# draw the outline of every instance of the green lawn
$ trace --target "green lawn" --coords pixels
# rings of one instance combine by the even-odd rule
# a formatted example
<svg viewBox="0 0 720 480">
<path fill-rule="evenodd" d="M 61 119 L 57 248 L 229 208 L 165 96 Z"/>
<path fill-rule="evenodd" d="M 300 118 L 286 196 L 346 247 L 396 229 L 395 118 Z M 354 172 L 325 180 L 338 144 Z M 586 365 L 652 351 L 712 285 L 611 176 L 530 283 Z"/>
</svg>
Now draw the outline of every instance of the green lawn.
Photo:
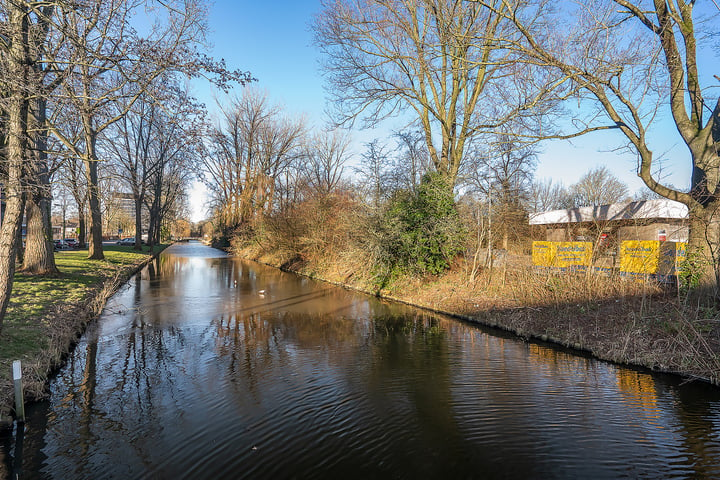
<svg viewBox="0 0 720 480">
<path fill-rule="evenodd" d="M 55 259 L 61 274 L 56 277 L 39 277 L 16 272 L 12 294 L 0 335 L 0 380 L 10 379 L 11 373 L 12 360 L 32 359 L 49 346 L 49 335 L 52 335 L 52 327 L 47 318 L 43 319 L 52 306 L 81 301 L 95 288 L 105 280 L 114 277 L 119 271 L 137 265 L 150 255 L 149 247 L 145 247 L 143 252 L 134 252 L 133 247 L 111 246 L 103 246 L 105 260 L 89 260 L 87 250 L 56 252 Z M 155 252 L 166 246 L 155 247 Z"/>
</svg>

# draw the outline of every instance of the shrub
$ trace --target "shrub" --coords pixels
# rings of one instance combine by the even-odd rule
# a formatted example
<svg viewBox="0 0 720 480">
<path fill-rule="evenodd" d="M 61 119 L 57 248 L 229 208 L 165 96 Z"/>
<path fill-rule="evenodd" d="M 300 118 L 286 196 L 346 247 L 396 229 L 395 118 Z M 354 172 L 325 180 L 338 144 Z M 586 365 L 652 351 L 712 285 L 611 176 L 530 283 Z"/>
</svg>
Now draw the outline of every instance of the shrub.
<svg viewBox="0 0 720 480">
<path fill-rule="evenodd" d="M 382 253 L 377 255 L 378 271 L 384 283 L 390 278 L 400 273 L 421 274 L 438 274 L 450 267 L 451 260 L 463 250 L 465 230 L 455 206 L 452 183 L 443 175 L 436 173 L 426 174 L 416 191 L 403 190 L 398 192 L 393 196 L 376 224 L 377 233 L 374 237 L 378 243 L 375 249 Z"/>
</svg>

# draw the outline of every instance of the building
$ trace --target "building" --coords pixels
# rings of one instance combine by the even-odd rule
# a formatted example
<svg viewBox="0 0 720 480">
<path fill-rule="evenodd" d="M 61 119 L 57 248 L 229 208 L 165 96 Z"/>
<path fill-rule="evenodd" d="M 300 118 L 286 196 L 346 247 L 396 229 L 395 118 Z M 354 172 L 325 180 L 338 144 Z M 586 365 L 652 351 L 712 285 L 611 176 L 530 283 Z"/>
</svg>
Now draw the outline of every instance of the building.
<svg viewBox="0 0 720 480">
<path fill-rule="evenodd" d="M 582 207 L 531 214 L 529 220 L 535 240 L 558 241 L 601 241 L 612 244 L 627 240 L 653 240 L 686 242 L 688 237 L 688 208 L 684 204 L 666 199 L 658 199 L 597 206 Z"/>
<path fill-rule="evenodd" d="M 133 195 L 130 193 L 116 192 L 111 193 L 111 201 L 114 206 L 128 216 L 134 218 L 135 214 L 135 203 Z"/>
<path fill-rule="evenodd" d="M 115 191 L 111 195 L 110 200 L 105 218 L 104 236 L 111 238 L 129 237 L 135 235 L 135 201 L 132 194 Z M 141 213 L 142 233 L 147 234 L 147 226 L 149 222 L 147 209 L 143 206 Z"/>
<path fill-rule="evenodd" d="M 584 245 L 592 245 L 592 263 L 598 269 L 613 269 L 620 266 L 618 260 L 622 256 L 621 247 L 629 245 L 628 241 L 654 241 L 658 246 L 660 242 L 688 242 L 688 208 L 684 204 L 666 199 L 659 199 L 549 211 L 531 214 L 529 220 L 534 246 L 540 246 L 544 242 L 591 242 Z"/>
</svg>

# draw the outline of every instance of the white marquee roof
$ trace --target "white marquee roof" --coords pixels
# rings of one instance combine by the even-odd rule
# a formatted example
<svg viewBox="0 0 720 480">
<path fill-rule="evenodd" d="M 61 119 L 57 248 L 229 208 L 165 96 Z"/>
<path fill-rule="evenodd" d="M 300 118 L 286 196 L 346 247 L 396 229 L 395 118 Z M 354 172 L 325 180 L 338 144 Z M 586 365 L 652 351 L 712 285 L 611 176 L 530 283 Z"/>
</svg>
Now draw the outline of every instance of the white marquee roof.
<svg viewBox="0 0 720 480">
<path fill-rule="evenodd" d="M 588 222 L 658 218 L 659 219 L 683 219 L 688 217 L 688 209 L 686 205 L 678 202 L 666 199 L 658 199 L 597 206 L 582 207 L 563 210 L 556 210 L 531 214 L 529 224 L 534 225 Z"/>
</svg>

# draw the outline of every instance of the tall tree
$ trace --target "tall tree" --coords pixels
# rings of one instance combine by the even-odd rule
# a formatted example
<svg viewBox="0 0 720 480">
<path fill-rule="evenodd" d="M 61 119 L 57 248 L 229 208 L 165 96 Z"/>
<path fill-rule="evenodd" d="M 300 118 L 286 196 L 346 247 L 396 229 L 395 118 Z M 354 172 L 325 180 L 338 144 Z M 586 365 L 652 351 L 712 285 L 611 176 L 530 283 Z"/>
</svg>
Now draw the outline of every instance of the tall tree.
<svg viewBox="0 0 720 480">
<path fill-rule="evenodd" d="M 140 250 L 142 243 L 141 239 L 143 218 L 142 211 L 151 176 L 159 166 L 159 160 L 154 154 L 153 144 L 162 141 L 160 137 L 161 123 L 167 120 L 160 107 L 148 96 L 142 96 L 126 114 L 108 130 L 107 140 L 103 142 L 108 158 L 115 166 L 114 170 L 119 181 L 116 185 L 123 185 L 128 187 L 132 195 L 135 209 L 135 249 Z M 116 107 L 122 111 L 126 109 L 123 99 L 118 99 Z M 115 193 L 122 193 L 118 187 Z"/>
<path fill-rule="evenodd" d="M 626 201 L 630 199 L 629 194 L 629 189 L 626 183 L 618 178 L 604 166 L 599 166 L 583 174 L 579 180 L 568 188 L 564 207 L 568 208 L 586 206 L 593 206 L 604 205 Z"/>
<path fill-rule="evenodd" d="M 486 201 L 488 213 L 493 216 L 492 222 L 498 225 L 497 231 L 501 234 L 502 248 L 507 249 L 511 234 L 517 238 L 527 224 L 526 217 L 527 213 L 526 208 L 529 200 L 534 172 L 537 161 L 537 150 L 535 145 L 528 145 L 518 140 L 518 135 L 510 134 L 500 134 L 493 136 L 488 136 L 485 145 L 477 145 L 472 159 L 468 161 L 463 173 L 463 182 L 468 190 Z"/>
<path fill-rule="evenodd" d="M 302 172 L 304 183 L 311 196 L 322 197 L 330 195 L 342 185 L 343 180 L 344 167 L 349 158 L 348 150 L 350 143 L 350 137 L 336 130 L 331 132 L 321 132 L 316 134 L 307 142 L 303 158 L 305 160 Z"/>
<path fill-rule="evenodd" d="M 542 76 L 529 76 L 519 64 L 513 64 L 508 46 L 512 41 L 507 12 L 526 2 L 492 1 L 492 9 L 473 2 L 454 0 L 328 0 L 323 3 L 323 9 L 314 26 L 317 43 L 326 56 L 324 66 L 329 82 L 329 91 L 338 111 L 336 122 L 342 124 L 363 120 L 366 125 L 372 125 L 395 113 L 409 109 L 420 127 L 435 170 L 448 177 L 450 186 L 454 185 L 469 141 L 481 133 L 496 129 L 508 120 L 540 106 L 544 87 Z"/>
<path fill-rule="evenodd" d="M 54 274 L 58 272 L 54 259 L 52 239 L 51 206 L 52 200 L 50 178 L 57 165 L 51 167 L 48 149 L 48 131 L 46 124 L 48 94 L 56 88 L 62 77 L 53 74 L 45 60 L 53 57 L 57 46 L 50 41 L 52 33 L 51 25 L 54 9 L 54 4 L 33 4 L 31 8 L 31 39 L 29 47 L 31 52 L 33 80 L 35 87 L 35 94 L 30 98 L 28 123 L 28 132 L 32 155 L 25 168 L 26 182 L 26 244 L 22 257 L 22 270 L 27 273 L 40 274 Z"/>
<path fill-rule="evenodd" d="M 180 89 L 172 89 L 170 95 L 164 95 L 162 114 L 156 116 L 155 134 L 149 144 L 150 155 L 154 161 L 154 167 L 148 176 L 147 195 L 143 198 L 148 212 L 148 244 L 153 245 L 161 242 L 161 227 L 170 211 L 180 211 L 186 198 L 185 193 L 192 179 L 196 178 L 196 167 L 201 154 L 203 109 L 198 106 L 188 92 Z"/>
<path fill-rule="evenodd" d="M 385 146 L 377 139 L 365 144 L 366 150 L 361 155 L 360 165 L 354 169 L 357 176 L 358 186 L 368 200 L 372 207 L 377 209 L 381 204 L 381 200 L 389 193 L 388 182 L 389 155 Z"/>
<path fill-rule="evenodd" d="M 552 179 L 545 179 L 538 181 L 534 181 L 531 187 L 531 191 L 529 198 L 528 205 L 530 212 L 541 212 L 565 208 L 567 195 L 567 191 L 562 182 L 558 183 L 553 183 Z"/>
<path fill-rule="evenodd" d="M 537 159 L 537 151 L 533 145 L 522 145 L 515 141 L 515 137 L 508 135 L 500 135 L 491 161 L 488 165 L 493 191 L 489 193 L 496 196 L 497 200 L 493 203 L 502 234 L 502 248 L 507 250 L 510 237 L 514 232 L 516 238 L 523 227 L 527 226 L 527 213 L 525 208 L 529 194 Z"/>
<path fill-rule="evenodd" d="M 205 182 L 213 198 L 224 234 L 250 221 L 259 214 L 267 212 L 273 205 L 277 182 L 289 169 L 298 156 L 298 147 L 305 130 L 304 122 L 300 120 L 295 121 L 284 117 L 279 107 L 270 104 L 266 96 L 247 90 L 242 97 L 233 99 L 228 107 L 224 107 L 221 122 L 209 132 L 206 152 L 203 156 Z"/>
<path fill-rule="evenodd" d="M 23 201 L 22 174 L 23 166 L 29 159 L 27 127 L 29 107 L 29 98 L 33 89 L 31 78 L 31 58 L 29 44 L 29 6 L 23 2 L 10 2 L 5 5 L 6 21 L 2 23 L 2 71 L 2 90 L 6 95 L 4 99 L 4 108 L 7 113 L 6 182 L 3 187 L 5 196 L 6 207 L 0 233 L 0 329 L 6 311 L 12 288 L 15 269 L 16 251 L 16 239 L 22 223 L 22 207 Z"/>
<path fill-rule="evenodd" d="M 542 66 L 560 79 L 567 79 L 565 93 L 572 91 L 597 107 L 597 115 L 578 134 L 593 130 L 614 129 L 622 133 L 639 159 L 638 174 L 650 190 L 664 197 L 681 202 L 688 206 L 690 226 L 688 256 L 705 265 L 705 285 L 714 286 L 714 297 L 720 302 L 720 224 L 718 217 L 720 206 L 720 97 L 708 87 L 708 82 L 716 82 L 710 76 L 718 62 L 709 55 L 698 55 L 704 44 L 712 38 L 702 32 L 716 33 L 719 27 L 720 10 L 716 4 L 679 0 L 597 0 L 567 4 L 561 8 L 553 2 L 539 2 L 537 8 L 545 11 L 545 21 L 540 23 L 526 17 L 508 0 L 503 0 L 504 11 L 496 9 L 492 2 L 479 2 L 514 22 L 524 41 L 518 45 L 528 62 Z M 680 140 L 687 150 L 687 165 L 692 174 L 689 192 L 660 183 L 653 169 L 657 161 L 650 135 L 659 106 L 670 111 Z M 705 19 L 702 23 L 695 21 L 695 8 L 704 9 Z"/>
<path fill-rule="evenodd" d="M 405 189 L 414 191 L 419 186 L 424 175 L 432 170 L 432 163 L 424 139 L 423 131 L 417 130 L 396 131 L 393 135 L 397 142 L 396 150 L 397 154 L 392 169 L 391 174 L 395 188 L 400 189 Z"/>
<path fill-rule="evenodd" d="M 63 95 L 61 108 L 73 109 L 80 121 L 81 130 L 77 136 L 70 135 L 57 125 L 51 129 L 75 156 L 83 160 L 88 191 L 91 242 L 89 248 L 89 258 L 103 259 L 101 212 L 98 171 L 98 137 L 109 127 L 123 117 L 153 82 L 168 71 L 179 71 L 196 76 L 207 72 L 222 88 L 234 81 L 242 83 L 250 80 L 249 75 L 239 72 L 227 72 L 222 62 L 216 62 L 197 52 L 196 47 L 203 40 L 205 11 L 201 4 L 193 1 L 173 0 L 161 3 L 152 28 L 147 36 L 141 36 L 129 25 L 140 7 L 145 4 L 140 0 L 92 0 L 83 9 L 72 5 L 58 10 L 58 25 L 64 36 L 65 50 L 54 62 L 58 70 L 65 70 L 67 78 L 62 84 Z M 125 109 L 109 113 L 109 105 L 123 97 Z M 129 97 L 127 85 L 133 85 Z"/>
<path fill-rule="evenodd" d="M 86 218 L 88 191 L 83 172 L 83 166 L 81 161 L 77 158 L 69 157 L 64 161 L 60 170 L 60 181 L 64 184 L 71 194 L 76 206 L 78 218 L 78 243 L 81 248 L 85 248 L 87 240 L 86 235 Z"/>
</svg>

